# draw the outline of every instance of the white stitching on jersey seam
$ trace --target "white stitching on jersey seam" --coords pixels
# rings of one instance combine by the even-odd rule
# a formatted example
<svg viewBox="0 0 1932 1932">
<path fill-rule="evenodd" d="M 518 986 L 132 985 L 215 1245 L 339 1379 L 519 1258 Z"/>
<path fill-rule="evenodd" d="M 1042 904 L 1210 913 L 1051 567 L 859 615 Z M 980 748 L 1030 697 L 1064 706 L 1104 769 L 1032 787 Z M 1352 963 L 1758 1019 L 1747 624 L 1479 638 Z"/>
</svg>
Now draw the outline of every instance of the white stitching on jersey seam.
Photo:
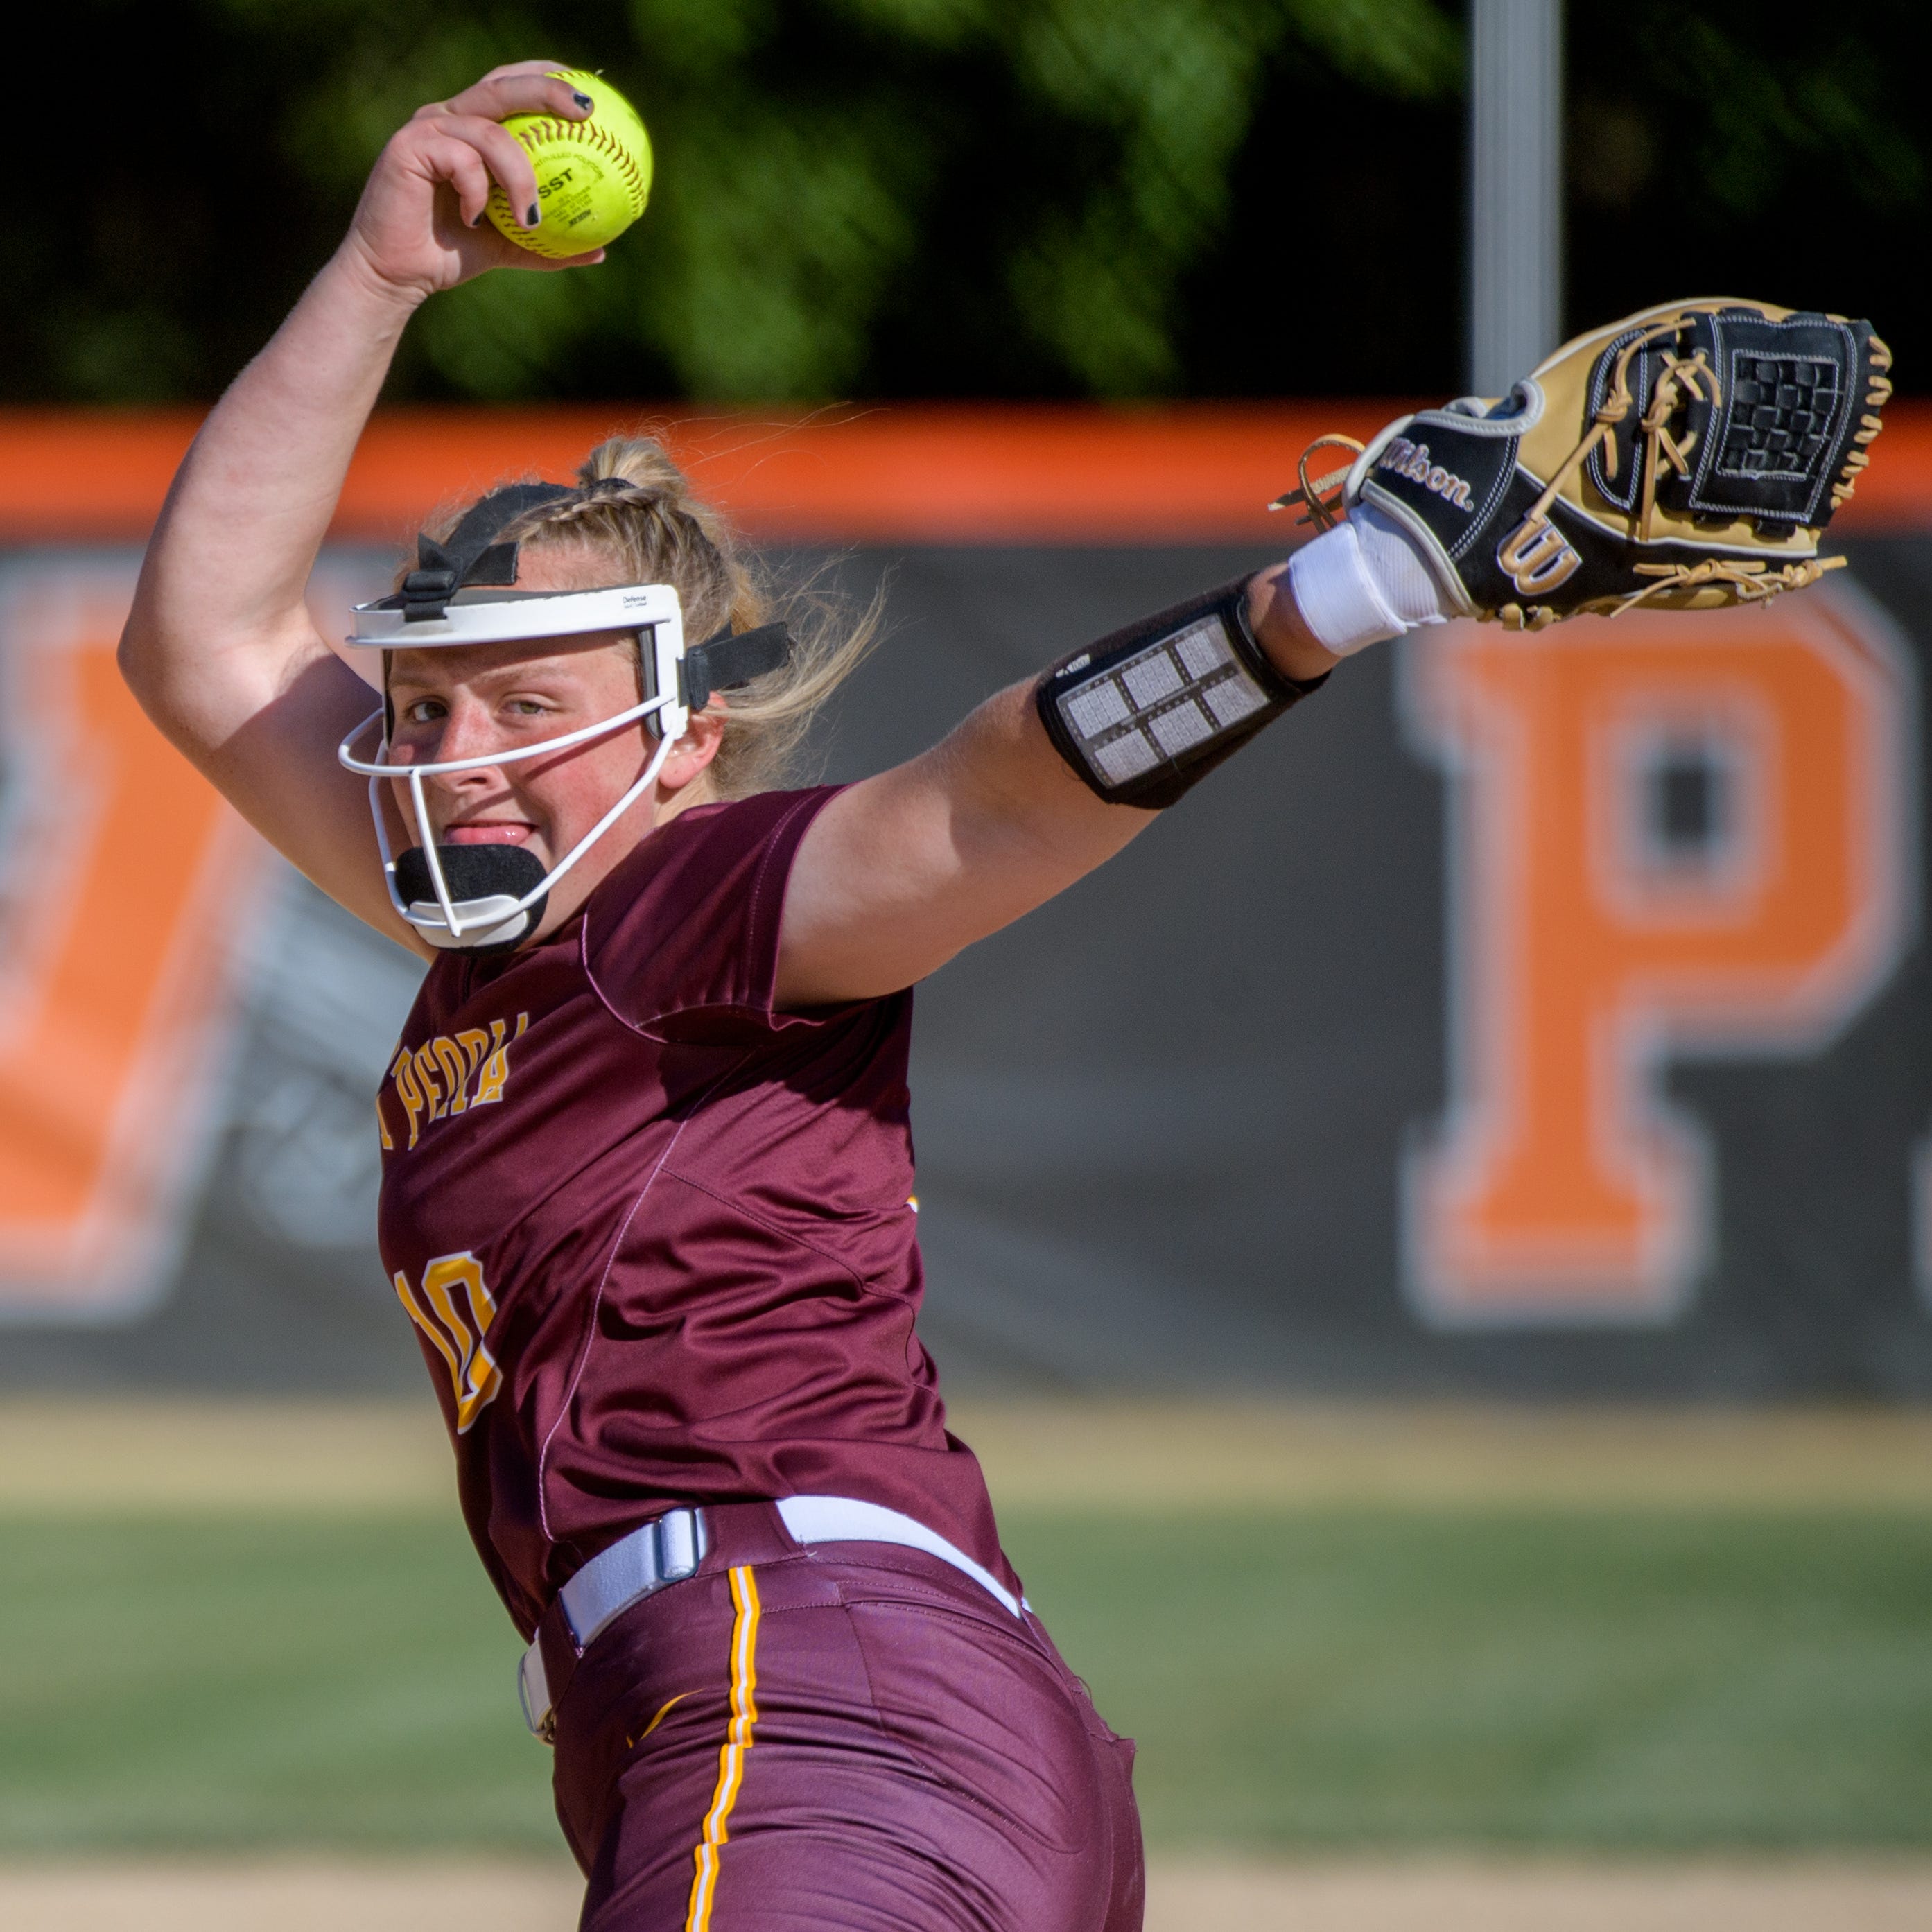
<svg viewBox="0 0 1932 1932">
<path fill-rule="evenodd" d="M 808 801 L 801 799 L 782 817 L 766 843 L 753 884 L 748 924 L 754 939 L 758 933 L 760 907 L 774 856 L 774 847 Z M 779 928 L 774 935 L 773 964 L 776 979 L 778 952 L 782 946 L 783 906 L 782 899 L 779 912 Z M 794 847 L 787 868 L 788 887 L 791 866 L 796 863 L 798 850 Z M 832 801 L 828 800 L 819 801 L 819 810 Z M 766 1006 L 770 1006 L 769 992 L 767 988 Z"/>
<path fill-rule="evenodd" d="M 846 1274 L 861 1292 L 891 1298 L 896 1291 L 874 1287 L 870 1280 L 836 1254 L 757 1212 L 736 1198 L 726 1194 L 682 1171 L 672 1170 L 668 1178 L 701 1192 L 716 1202 L 776 1236 L 802 1248 Z M 667 1160 L 671 1150 L 666 1149 Z"/>
<path fill-rule="evenodd" d="M 686 1006 L 667 1008 L 634 1020 L 621 1013 L 602 987 L 590 958 L 590 921 L 587 916 L 580 924 L 579 964 L 601 1005 L 615 1022 L 634 1034 L 662 1043 L 662 1036 L 650 1030 L 659 1023 L 688 1012 L 718 1009 Z M 801 799 L 792 806 L 770 829 L 767 840 L 776 840 L 800 812 L 814 803 L 820 810 L 830 800 Z M 772 856 L 768 848 L 761 856 L 752 889 L 751 921 L 754 928 L 764 881 Z M 761 1010 L 734 1003 L 725 1010 L 759 1013 Z"/>
<path fill-rule="evenodd" d="M 716 1088 L 738 1071 L 752 1056 L 749 1048 L 730 1067 L 719 1073 L 679 1124 L 628 1212 L 609 1252 L 590 1305 L 585 1336 L 578 1359 L 555 1417 L 540 1447 L 536 1472 L 536 1486 L 540 1527 L 547 1540 L 554 1547 L 556 1540 L 548 1522 L 545 1486 L 548 1449 L 572 1405 L 594 1345 L 597 1318 L 610 1273 L 635 1215 L 661 1173 L 687 1125 L 700 1112 Z"/>
<path fill-rule="evenodd" d="M 556 1417 L 540 1446 L 536 1473 L 539 1526 L 548 1542 L 556 1543 L 548 1522 L 545 1484 L 548 1449 L 574 1398 L 594 1345 L 596 1318 L 610 1270 L 633 1219 L 674 1149 L 686 1126 L 702 1111 L 718 1087 L 736 1074 L 755 1054 L 756 1048 L 749 1048 L 710 1083 L 681 1120 L 628 1211 L 607 1259 L 594 1296 L 581 1352 Z M 619 1012 L 601 985 L 590 959 L 590 920 L 587 916 L 580 923 L 580 965 L 598 1002 L 610 1018 L 625 1029 L 642 1037 L 652 1038 L 644 1023 L 631 1021 Z M 830 800 L 802 798 L 795 802 L 772 827 L 753 884 L 751 922 L 754 932 L 763 884 L 772 858 L 770 844 L 782 834 L 797 814 L 814 802 L 820 810 Z M 653 1021 L 673 1016 L 666 1013 L 650 1016 Z"/>
</svg>

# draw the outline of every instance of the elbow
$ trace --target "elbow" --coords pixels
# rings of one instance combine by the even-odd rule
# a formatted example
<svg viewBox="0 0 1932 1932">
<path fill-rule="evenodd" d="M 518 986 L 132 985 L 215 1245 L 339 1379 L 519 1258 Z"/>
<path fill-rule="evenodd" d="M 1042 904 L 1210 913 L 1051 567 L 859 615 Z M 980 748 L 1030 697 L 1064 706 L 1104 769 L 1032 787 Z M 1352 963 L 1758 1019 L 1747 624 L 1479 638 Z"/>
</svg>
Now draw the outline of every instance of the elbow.
<svg viewBox="0 0 1932 1932">
<path fill-rule="evenodd" d="M 152 682 L 153 655 L 152 644 L 137 604 L 123 628 L 116 650 L 117 666 L 123 681 L 145 709 L 149 708 L 149 695 Z"/>
<path fill-rule="evenodd" d="M 166 735 L 172 736 L 178 704 L 171 703 L 171 668 L 167 637 L 146 610 L 139 595 L 123 628 L 116 649 L 116 664 L 122 681 L 144 712 Z"/>
</svg>

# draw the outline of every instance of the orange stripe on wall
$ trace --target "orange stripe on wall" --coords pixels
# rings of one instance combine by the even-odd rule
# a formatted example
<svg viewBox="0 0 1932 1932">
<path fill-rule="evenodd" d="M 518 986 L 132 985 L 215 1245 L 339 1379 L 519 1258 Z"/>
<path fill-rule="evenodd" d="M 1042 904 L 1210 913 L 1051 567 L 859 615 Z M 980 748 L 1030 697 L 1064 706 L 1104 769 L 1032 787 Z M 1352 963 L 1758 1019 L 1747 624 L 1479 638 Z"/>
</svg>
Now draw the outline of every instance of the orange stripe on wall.
<svg viewBox="0 0 1932 1932">
<path fill-rule="evenodd" d="M 8 652 L 9 755 L 21 766 L 19 808 L 29 814 L 8 855 L 9 892 L 34 916 L 10 921 L 0 952 L 0 1302 L 9 1312 L 79 1318 L 128 1313 L 152 1290 L 178 1228 L 174 1192 L 188 1170 L 230 1019 L 230 978 L 242 909 L 251 904 L 263 848 L 141 714 L 116 668 L 114 648 L 131 585 L 121 574 L 49 572 L 11 585 L 0 608 L 0 639 Z"/>
<path fill-rule="evenodd" d="M 338 538 L 395 542 L 413 530 L 432 506 L 471 495 L 496 479 L 528 472 L 562 478 L 602 436 L 641 424 L 663 430 L 700 484 L 752 537 L 766 542 L 1081 543 L 1292 540 L 1294 526 L 1262 506 L 1294 481 L 1294 460 L 1309 440 L 1328 430 L 1366 436 L 1406 405 L 1372 400 L 1170 406 L 891 405 L 799 415 L 722 415 L 626 404 L 530 409 L 418 409 L 383 412 L 371 422 L 353 464 L 334 530 Z M 145 537 L 200 418 L 192 411 L 0 411 L 0 542 L 138 541 Z M 1834 527 L 1850 532 L 1932 527 L 1932 400 L 1894 404 L 1856 499 Z"/>
</svg>

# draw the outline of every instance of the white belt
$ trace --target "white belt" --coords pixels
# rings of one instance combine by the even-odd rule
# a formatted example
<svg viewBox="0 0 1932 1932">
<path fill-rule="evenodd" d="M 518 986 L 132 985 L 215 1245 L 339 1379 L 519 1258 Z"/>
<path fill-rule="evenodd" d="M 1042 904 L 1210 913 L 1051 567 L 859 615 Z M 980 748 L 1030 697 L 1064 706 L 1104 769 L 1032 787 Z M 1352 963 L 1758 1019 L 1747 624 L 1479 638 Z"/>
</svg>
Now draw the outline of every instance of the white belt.
<svg viewBox="0 0 1932 1932">
<path fill-rule="evenodd" d="M 679 1508 L 641 1527 L 603 1550 L 576 1573 L 560 1592 L 564 1614 L 579 1648 L 585 1648 L 622 1612 L 643 1598 L 695 1573 L 708 1546 L 701 1510 Z M 775 1504 L 792 1540 L 803 1546 L 852 1540 L 916 1547 L 944 1561 L 978 1583 L 1016 1618 L 1024 1605 L 985 1568 L 917 1520 L 878 1504 L 854 1498 L 806 1495 L 781 1499 Z M 550 1702 L 539 1642 L 531 1644 L 519 1664 L 519 1693 L 526 1722 L 536 1736 L 549 1736 Z"/>
</svg>

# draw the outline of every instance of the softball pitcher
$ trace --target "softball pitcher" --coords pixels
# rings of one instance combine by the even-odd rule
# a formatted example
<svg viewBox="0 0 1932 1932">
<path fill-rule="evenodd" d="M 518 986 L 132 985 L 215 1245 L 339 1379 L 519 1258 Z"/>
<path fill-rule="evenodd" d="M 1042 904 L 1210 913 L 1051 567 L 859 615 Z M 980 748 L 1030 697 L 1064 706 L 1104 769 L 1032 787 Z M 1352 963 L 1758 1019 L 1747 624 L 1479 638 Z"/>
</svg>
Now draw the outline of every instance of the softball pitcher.
<svg viewBox="0 0 1932 1932">
<path fill-rule="evenodd" d="M 1099 865 L 1356 648 L 1444 616 L 1493 613 L 1528 624 L 1640 597 L 1693 604 L 1764 593 L 1817 574 L 1816 532 L 1862 455 L 1883 349 L 1863 326 L 1739 304 L 1682 304 L 1573 345 L 1500 404 L 1463 404 L 1394 426 L 1338 476 L 1297 493 L 1327 532 L 1280 565 L 1095 643 L 985 704 L 932 751 L 846 788 L 780 789 L 785 752 L 866 644 L 866 628 L 786 609 L 655 443 L 608 442 L 570 482 L 512 484 L 426 531 L 394 593 L 360 610 L 349 650 L 370 667 L 381 701 L 313 629 L 303 593 L 358 438 L 410 316 L 425 299 L 490 268 L 575 272 L 596 256 L 544 260 L 480 221 L 493 185 L 540 220 L 528 158 L 498 124 L 516 112 L 583 116 L 590 100 L 532 62 L 422 110 L 385 148 L 341 248 L 209 418 L 177 479 L 146 561 L 122 662 L 148 713 L 263 834 L 324 890 L 429 963 L 380 1095 L 382 1250 L 442 1402 L 476 1546 L 528 1647 L 520 1676 L 526 1720 L 554 1748 L 557 1813 L 586 1879 L 586 1928 L 697 1932 L 1125 1932 L 1140 1922 L 1143 1880 L 1129 1743 L 1111 1732 L 1025 1603 L 971 1452 L 950 1434 L 923 1348 L 906 1070 L 914 982 Z M 1784 497 L 1713 520 L 1750 483 L 1684 458 L 1775 431 L 1776 394 L 1741 429 L 1725 412 L 1743 365 L 1812 371 L 1813 447 L 1780 446 Z"/>
</svg>

